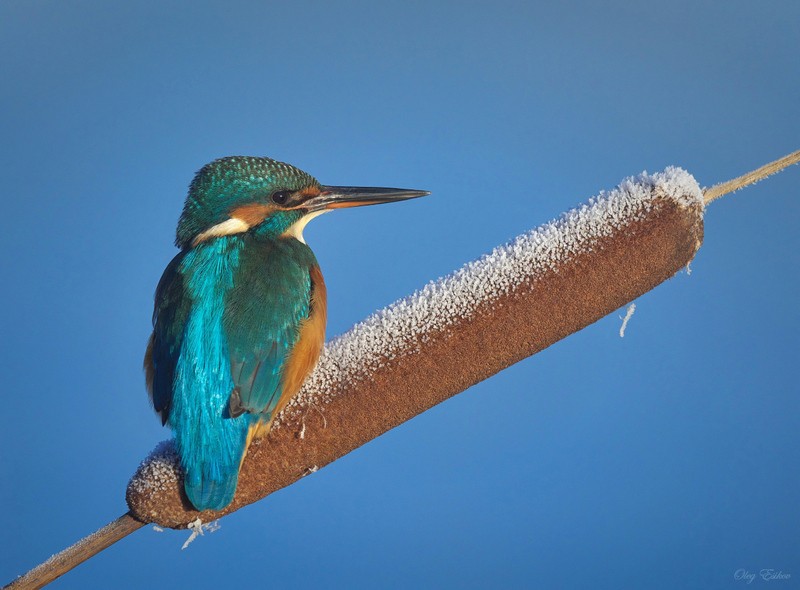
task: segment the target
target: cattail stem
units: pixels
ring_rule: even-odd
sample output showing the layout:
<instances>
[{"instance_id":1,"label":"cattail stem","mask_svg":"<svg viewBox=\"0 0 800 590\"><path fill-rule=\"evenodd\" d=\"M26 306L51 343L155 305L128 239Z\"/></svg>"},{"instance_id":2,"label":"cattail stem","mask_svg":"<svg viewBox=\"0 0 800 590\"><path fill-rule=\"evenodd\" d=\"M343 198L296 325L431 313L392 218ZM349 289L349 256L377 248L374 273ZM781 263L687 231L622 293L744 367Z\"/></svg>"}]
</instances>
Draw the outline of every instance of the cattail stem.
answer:
<instances>
[{"instance_id":1,"label":"cattail stem","mask_svg":"<svg viewBox=\"0 0 800 590\"><path fill-rule=\"evenodd\" d=\"M126 513L100 529L53 556L46 561L10 583L3 588L10 590L33 590L41 588L131 533L142 527L145 523L135 519L130 513Z\"/></svg>"},{"instance_id":2,"label":"cattail stem","mask_svg":"<svg viewBox=\"0 0 800 590\"><path fill-rule=\"evenodd\" d=\"M704 190L704 201L707 204L727 194L735 191L764 179L771 175L781 171L789 166L800 162L800 150L798 150L748 173L731 180L717 184Z\"/></svg>"}]
</instances>

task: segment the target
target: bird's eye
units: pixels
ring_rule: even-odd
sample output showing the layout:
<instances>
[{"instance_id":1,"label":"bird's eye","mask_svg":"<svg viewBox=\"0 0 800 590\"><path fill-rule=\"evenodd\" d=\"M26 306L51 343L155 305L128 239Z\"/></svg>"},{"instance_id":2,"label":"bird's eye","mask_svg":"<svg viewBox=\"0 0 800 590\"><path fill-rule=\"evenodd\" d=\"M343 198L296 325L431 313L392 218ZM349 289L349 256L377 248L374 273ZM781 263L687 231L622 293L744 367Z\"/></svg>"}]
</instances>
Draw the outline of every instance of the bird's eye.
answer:
<instances>
[{"instance_id":1,"label":"bird's eye","mask_svg":"<svg viewBox=\"0 0 800 590\"><path fill-rule=\"evenodd\" d=\"M281 205L285 204L288 200L292 193L291 191L287 190L275 191L271 196L272 201L277 204Z\"/></svg>"}]
</instances>

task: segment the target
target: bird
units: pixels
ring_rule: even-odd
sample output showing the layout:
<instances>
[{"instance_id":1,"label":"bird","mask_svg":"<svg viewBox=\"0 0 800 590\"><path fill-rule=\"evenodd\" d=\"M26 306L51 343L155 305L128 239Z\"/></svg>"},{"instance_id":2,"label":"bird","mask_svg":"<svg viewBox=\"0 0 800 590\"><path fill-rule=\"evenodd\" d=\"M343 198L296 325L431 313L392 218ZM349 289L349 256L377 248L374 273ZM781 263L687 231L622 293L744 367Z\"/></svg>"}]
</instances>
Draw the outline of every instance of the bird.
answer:
<instances>
[{"instance_id":1,"label":"bird","mask_svg":"<svg viewBox=\"0 0 800 590\"><path fill-rule=\"evenodd\" d=\"M146 385L153 408L172 432L183 471L185 495L196 510L222 510L234 499L241 464L253 439L268 434L275 418L297 392L319 358L324 342L327 313L326 288L316 257L303 238L303 230L310 220L334 209L395 202L425 196L430 192L410 189L321 185L313 176L291 165L267 157L231 156L212 161L201 168L192 179L177 227L175 245L181 250L166 267L155 291L152 334L147 345L144 362Z\"/></svg>"}]
</instances>

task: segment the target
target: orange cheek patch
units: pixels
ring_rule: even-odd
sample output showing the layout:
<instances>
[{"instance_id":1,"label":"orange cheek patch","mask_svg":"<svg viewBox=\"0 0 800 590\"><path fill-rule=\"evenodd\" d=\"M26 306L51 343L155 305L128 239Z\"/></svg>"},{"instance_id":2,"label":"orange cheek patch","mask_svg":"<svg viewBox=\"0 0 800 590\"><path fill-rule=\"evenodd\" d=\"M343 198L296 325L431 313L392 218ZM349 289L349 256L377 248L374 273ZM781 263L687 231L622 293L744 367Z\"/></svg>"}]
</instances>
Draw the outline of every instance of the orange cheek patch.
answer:
<instances>
[{"instance_id":1,"label":"orange cheek patch","mask_svg":"<svg viewBox=\"0 0 800 590\"><path fill-rule=\"evenodd\" d=\"M235 208L231 211L230 216L241 220L251 227L261 223L274 209L272 206L264 204L254 203Z\"/></svg>"}]
</instances>

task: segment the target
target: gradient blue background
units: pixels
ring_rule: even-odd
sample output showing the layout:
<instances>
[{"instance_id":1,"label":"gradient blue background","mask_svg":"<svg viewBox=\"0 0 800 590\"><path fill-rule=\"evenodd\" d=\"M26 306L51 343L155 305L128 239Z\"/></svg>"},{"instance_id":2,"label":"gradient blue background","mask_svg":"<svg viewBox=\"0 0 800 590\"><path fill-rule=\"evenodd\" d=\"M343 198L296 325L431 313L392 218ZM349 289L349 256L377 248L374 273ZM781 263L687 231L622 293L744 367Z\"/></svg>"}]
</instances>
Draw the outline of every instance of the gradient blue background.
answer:
<instances>
[{"instance_id":1,"label":"gradient blue background","mask_svg":"<svg viewBox=\"0 0 800 590\"><path fill-rule=\"evenodd\" d=\"M140 364L149 329L153 289L171 256L174 226L193 172L212 158L234 154L268 155L296 164L327 183L418 187L434 191L428 200L340 213L312 223L305 234L321 261L330 292L330 335L337 334L375 310L641 170L683 165L705 186L727 179L800 147L800 5L796 1L543 3L509 2L131 2L5 0L0 6L0 128L2 361L0 583L15 576L125 511L124 487L140 460L167 434L148 406ZM791 574L790 582L753 582L750 587L792 588L799 584L800 390L797 383L800 168L714 203L706 216L706 241L691 268L640 299L624 340L618 334L622 310L411 421L293 486L223 520L221 530L180 551L186 532L141 530L61 579L53 588L380 587L735 588L734 570L774 568Z\"/></svg>"}]
</instances>

